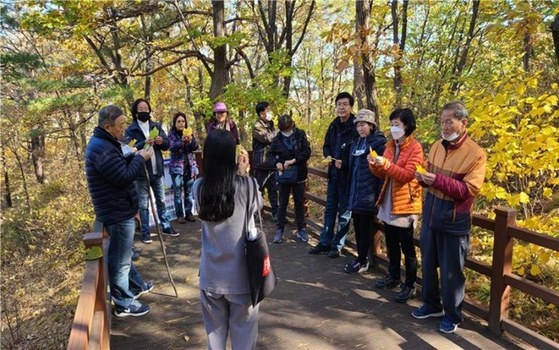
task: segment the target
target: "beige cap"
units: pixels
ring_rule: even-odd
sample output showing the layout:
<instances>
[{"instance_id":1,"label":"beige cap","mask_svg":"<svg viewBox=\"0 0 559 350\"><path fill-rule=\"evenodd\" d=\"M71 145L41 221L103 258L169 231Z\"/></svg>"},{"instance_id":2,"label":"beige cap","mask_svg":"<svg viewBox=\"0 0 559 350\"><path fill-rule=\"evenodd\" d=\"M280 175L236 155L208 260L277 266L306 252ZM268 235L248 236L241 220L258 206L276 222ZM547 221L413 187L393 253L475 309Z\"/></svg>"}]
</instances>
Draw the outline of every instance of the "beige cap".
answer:
<instances>
[{"instance_id":1,"label":"beige cap","mask_svg":"<svg viewBox=\"0 0 559 350\"><path fill-rule=\"evenodd\" d=\"M375 113L367 109L363 109L359 110L356 117L354 121L354 123L362 122L366 122L371 124L375 126L376 127L377 126L375 120Z\"/></svg>"}]
</instances>

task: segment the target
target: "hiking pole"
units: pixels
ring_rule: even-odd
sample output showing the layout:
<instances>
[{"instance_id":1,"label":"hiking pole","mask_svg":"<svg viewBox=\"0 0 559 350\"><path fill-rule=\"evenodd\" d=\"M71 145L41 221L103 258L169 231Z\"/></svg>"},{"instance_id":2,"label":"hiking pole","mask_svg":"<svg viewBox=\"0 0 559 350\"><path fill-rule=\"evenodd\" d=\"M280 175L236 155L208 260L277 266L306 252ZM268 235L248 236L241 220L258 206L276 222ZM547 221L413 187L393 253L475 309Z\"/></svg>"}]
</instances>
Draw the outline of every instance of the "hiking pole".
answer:
<instances>
[{"instance_id":1,"label":"hiking pole","mask_svg":"<svg viewBox=\"0 0 559 350\"><path fill-rule=\"evenodd\" d=\"M175 297L178 298L178 294L169 266L165 248L163 240L160 226L157 222L157 218L158 218L155 207L155 201L152 195L150 187L150 179L147 167L144 162L144 169L146 177L147 183L148 193L150 200L150 204L155 223L156 229L161 246L162 251L167 271L169 278L175 293Z\"/></svg>"}]
</instances>

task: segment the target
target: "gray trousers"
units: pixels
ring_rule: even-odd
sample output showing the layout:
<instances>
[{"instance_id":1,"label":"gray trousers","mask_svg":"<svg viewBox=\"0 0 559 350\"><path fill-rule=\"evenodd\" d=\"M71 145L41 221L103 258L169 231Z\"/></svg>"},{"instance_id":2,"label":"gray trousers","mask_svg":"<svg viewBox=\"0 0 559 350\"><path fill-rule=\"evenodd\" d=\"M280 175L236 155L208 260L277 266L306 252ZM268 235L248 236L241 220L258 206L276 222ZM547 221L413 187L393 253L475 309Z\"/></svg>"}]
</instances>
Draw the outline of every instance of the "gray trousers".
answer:
<instances>
[{"instance_id":1,"label":"gray trousers","mask_svg":"<svg viewBox=\"0 0 559 350\"><path fill-rule=\"evenodd\" d=\"M222 350L226 349L227 336L230 335L232 350L242 350L255 349L258 335L258 313L259 305L252 307L250 299L250 293L246 294L229 294L223 295L201 290L200 295L203 318L208 338L208 349L215 350Z\"/></svg>"},{"instance_id":2,"label":"gray trousers","mask_svg":"<svg viewBox=\"0 0 559 350\"><path fill-rule=\"evenodd\" d=\"M442 307L446 315L450 318L453 323L458 324L464 320L461 311L465 293L465 277L463 271L469 247L470 240L469 235L461 236L457 236L438 231L426 230L422 232L420 240L420 245L422 260L422 298L429 310L436 311L441 309L441 295L442 297ZM440 267L440 278L441 288L439 292L439 278L436 267Z\"/></svg>"}]
</instances>

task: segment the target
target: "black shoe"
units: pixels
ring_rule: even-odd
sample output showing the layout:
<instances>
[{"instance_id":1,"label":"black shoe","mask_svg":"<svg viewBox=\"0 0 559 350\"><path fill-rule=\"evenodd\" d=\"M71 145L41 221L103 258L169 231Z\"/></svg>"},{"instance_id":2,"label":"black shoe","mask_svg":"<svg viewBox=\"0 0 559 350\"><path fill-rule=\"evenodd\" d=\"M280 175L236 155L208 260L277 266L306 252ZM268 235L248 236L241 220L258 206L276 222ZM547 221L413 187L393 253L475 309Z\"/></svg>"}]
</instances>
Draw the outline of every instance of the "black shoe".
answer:
<instances>
[{"instance_id":1,"label":"black shoe","mask_svg":"<svg viewBox=\"0 0 559 350\"><path fill-rule=\"evenodd\" d=\"M167 229L163 229L162 232L164 234L170 236L175 237L179 236L179 232L175 231L171 226Z\"/></svg>"},{"instance_id":2,"label":"black shoe","mask_svg":"<svg viewBox=\"0 0 559 350\"><path fill-rule=\"evenodd\" d=\"M327 246L320 243L314 247L309 250L308 253L312 255L325 254L326 254L330 251L330 247Z\"/></svg>"},{"instance_id":3,"label":"black shoe","mask_svg":"<svg viewBox=\"0 0 559 350\"><path fill-rule=\"evenodd\" d=\"M134 245L133 246L133 250L138 253L142 253L143 249Z\"/></svg>"},{"instance_id":4,"label":"black shoe","mask_svg":"<svg viewBox=\"0 0 559 350\"><path fill-rule=\"evenodd\" d=\"M393 288L399 285L400 283L400 278L396 279L391 276L392 275L388 275L383 278L375 283L375 287L380 288Z\"/></svg>"},{"instance_id":5,"label":"black shoe","mask_svg":"<svg viewBox=\"0 0 559 350\"><path fill-rule=\"evenodd\" d=\"M399 294L395 297L395 302L405 303L410 299L415 298L417 293L416 292L415 286L408 286L407 284L403 286L403 287Z\"/></svg>"},{"instance_id":6,"label":"black shoe","mask_svg":"<svg viewBox=\"0 0 559 350\"><path fill-rule=\"evenodd\" d=\"M328 257L334 259L332 258L336 258L340 256L340 251L336 249L333 249L329 251L327 255Z\"/></svg>"},{"instance_id":7,"label":"black shoe","mask_svg":"<svg viewBox=\"0 0 559 350\"><path fill-rule=\"evenodd\" d=\"M131 259L132 261L136 261L139 260L140 256L138 252L133 249L132 251L132 255Z\"/></svg>"}]
</instances>

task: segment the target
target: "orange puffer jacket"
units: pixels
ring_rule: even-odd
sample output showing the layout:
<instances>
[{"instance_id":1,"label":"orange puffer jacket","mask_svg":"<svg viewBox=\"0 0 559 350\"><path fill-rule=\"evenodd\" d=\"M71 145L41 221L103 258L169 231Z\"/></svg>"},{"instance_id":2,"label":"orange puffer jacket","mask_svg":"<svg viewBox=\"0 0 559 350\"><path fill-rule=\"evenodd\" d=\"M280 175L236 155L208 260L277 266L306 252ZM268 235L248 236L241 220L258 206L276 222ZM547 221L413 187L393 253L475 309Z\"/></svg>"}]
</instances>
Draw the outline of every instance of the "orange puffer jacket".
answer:
<instances>
[{"instance_id":1,"label":"orange puffer jacket","mask_svg":"<svg viewBox=\"0 0 559 350\"><path fill-rule=\"evenodd\" d=\"M410 135L406 139L400 146L400 154L395 164L393 162L395 151L395 140L388 141L383 157L387 160L381 165L376 166L369 163L369 167L375 176L385 179L383 186L376 205L382 203L390 178L392 178L392 186L393 214L420 214L422 211L422 188L415 178L415 173L417 165L422 165L424 160L424 156L421 144Z\"/></svg>"}]
</instances>

